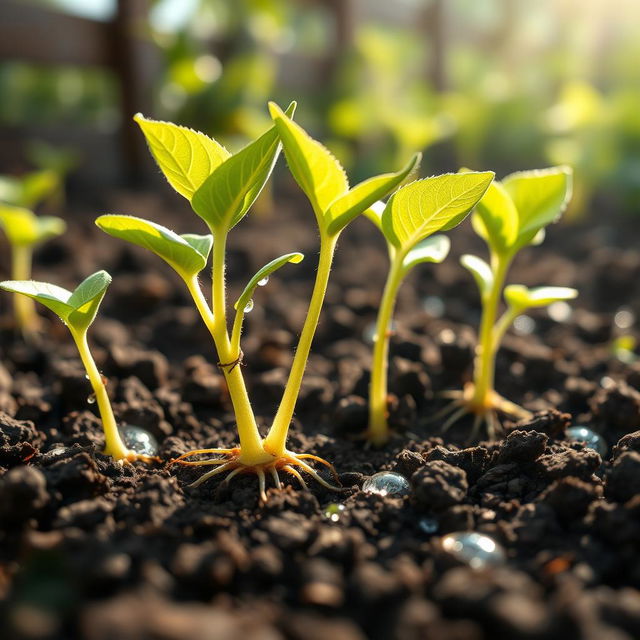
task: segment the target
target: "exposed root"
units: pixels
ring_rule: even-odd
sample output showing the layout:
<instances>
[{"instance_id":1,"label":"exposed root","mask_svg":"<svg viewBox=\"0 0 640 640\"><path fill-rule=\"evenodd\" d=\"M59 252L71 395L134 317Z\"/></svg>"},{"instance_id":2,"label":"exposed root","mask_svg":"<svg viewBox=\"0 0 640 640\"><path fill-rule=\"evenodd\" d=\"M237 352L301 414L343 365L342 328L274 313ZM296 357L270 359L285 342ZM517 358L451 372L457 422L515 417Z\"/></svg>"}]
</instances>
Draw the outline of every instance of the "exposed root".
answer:
<instances>
[{"instance_id":1,"label":"exposed root","mask_svg":"<svg viewBox=\"0 0 640 640\"><path fill-rule=\"evenodd\" d=\"M337 483L340 484L338 475L332 464L320 457L310 454L296 454L287 450L283 456L274 457L270 462L256 464L247 464L241 461L241 452L240 447L228 449L201 449L188 452L171 461L169 465L178 464L185 466L214 466L215 468L204 474L189 486L196 487L213 477L223 474L228 473L223 482L228 483L238 474L253 474L257 476L260 499L266 503L266 480L269 473L277 490L283 488L278 471L284 471L295 477L304 490L308 488L300 470L311 476L314 480L329 490L340 491L342 487L331 484L321 477L315 469L304 460L313 460L328 467ZM216 457L197 460L189 460L190 457L204 454L212 454L224 457Z\"/></svg>"},{"instance_id":2,"label":"exposed root","mask_svg":"<svg viewBox=\"0 0 640 640\"><path fill-rule=\"evenodd\" d=\"M429 418L428 422L430 423L447 417L441 428L442 434L447 431L463 417L470 414L474 415L473 425L467 443L472 442L476 440L483 425L486 425L487 435L490 440L495 440L502 431L502 425L498 415L502 414L520 420L531 418L533 414L520 406L504 398L495 392L491 393L487 402L479 407L474 401L474 385L469 382L462 391L447 391L438 395L452 401Z\"/></svg>"}]
</instances>

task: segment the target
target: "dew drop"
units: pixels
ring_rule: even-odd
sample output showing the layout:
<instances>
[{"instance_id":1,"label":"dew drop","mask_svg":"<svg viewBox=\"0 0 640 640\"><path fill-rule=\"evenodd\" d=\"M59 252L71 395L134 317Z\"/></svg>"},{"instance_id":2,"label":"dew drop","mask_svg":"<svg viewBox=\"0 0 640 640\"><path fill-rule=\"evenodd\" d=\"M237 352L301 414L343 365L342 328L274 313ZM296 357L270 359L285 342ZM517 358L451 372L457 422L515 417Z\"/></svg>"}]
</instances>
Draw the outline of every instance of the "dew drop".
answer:
<instances>
[{"instance_id":1,"label":"dew drop","mask_svg":"<svg viewBox=\"0 0 640 640\"><path fill-rule=\"evenodd\" d=\"M597 433L585 426L572 426L566 430L566 438L574 442L584 442L586 447L595 450L600 456L604 456L607 452L607 446L603 438Z\"/></svg>"},{"instance_id":2,"label":"dew drop","mask_svg":"<svg viewBox=\"0 0 640 640\"><path fill-rule=\"evenodd\" d=\"M439 527L439 523L437 519L433 517L424 517L419 520L418 525L419 529L424 533L429 535L433 534L437 531Z\"/></svg>"},{"instance_id":3,"label":"dew drop","mask_svg":"<svg viewBox=\"0 0 640 640\"><path fill-rule=\"evenodd\" d=\"M258 281L257 285L262 287L267 285L269 281L269 276L267 276Z\"/></svg>"},{"instance_id":4,"label":"dew drop","mask_svg":"<svg viewBox=\"0 0 640 640\"><path fill-rule=\"evenodd\" d=\"M506 554L502 546L497 543L494 539L486 535L475 532L456 532L445 535L441 541L442 549L461 562L467 564L473 569L482 569L488 567L502 565L506 560Z\"/></svg>"},{"instance_id":5,"label":"dew drop","mask_svg":"<svg viewBox=\"0 0 640 640\"><path fill-rule=\"evenodd\" d=\"M87 397L87 403L90 404L95 404L96 402L96 396L94 392Z\"/></svg>"},{"instance_id":6,"label":"dew drop","mask_svg":"<svg viewBox=\"0 0 640 640\"><path fill-rule=\"evenodd\" d=\"M443 316L445 311L445 304L441 297L435 296L426 296L422 301L422 306L425 311L431 316L435 318L439 318Z\"/></svg>"},{"instance_id":7,"label":"dew drop","mask_svg":"<svg viewBox=\"0 0 640 640\"><path fill-rule=\"evenodd\" d=\"M521 315L514 320L513 325L514 329L518 334L523 335L529 335L533 333L535 329L536 324L534 319L527 315Z\"/></svg>"},{"instance_id":8,"label":"dew drop","mask_svg":"<svg viewBox=\"0 0 640 640\"><path fill-rule=\"evenodd\" d=\"M335 523L339 521L342 515L346 509L345 505L338 503L332 503L327 506L323 512L324 517L330 521Z\"/></svg>"},{"instance_id":9,"label":"dew drop","mask_svg":"<svg viewBox=\"0 0 640 640\"><path fill-rule=\"evenodd\" d=\"M402 497L410 495L411 490L409 482L403 475L395 472L384 471L374 474L365 480L362 486L363 492L384 496Z\"/></svg>"},{"instance_id":10,"label":"dew drop","mask_svg":"<svg viewBox=\"0 0 640 640\"><path fill-rule=\"evenodd\" d=\"M151 456L156 455L159 447L156 438L148 431L138 426L132 425L122 425L119 430L125 445L131 450L139 454Z\"/></svg>"},{"instance_id":11,"label":"dew drop","mask_svg":"<svg viewBox=\"0 0 640 640\"><path fill-rule=\"evenodd\" d=\"M252 299L250 299L247 303L244 308L244 313L248 313L252 311L254 307L254 303Z\"/></svg>"}]
</instances>

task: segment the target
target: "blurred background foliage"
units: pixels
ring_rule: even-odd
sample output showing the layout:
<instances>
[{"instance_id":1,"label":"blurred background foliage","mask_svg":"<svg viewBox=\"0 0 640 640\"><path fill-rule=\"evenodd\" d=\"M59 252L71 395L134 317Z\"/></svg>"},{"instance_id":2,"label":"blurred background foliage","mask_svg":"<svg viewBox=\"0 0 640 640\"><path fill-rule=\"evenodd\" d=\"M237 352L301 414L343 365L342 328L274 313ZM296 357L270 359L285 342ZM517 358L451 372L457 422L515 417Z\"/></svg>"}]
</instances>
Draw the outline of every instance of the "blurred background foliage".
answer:
<instances>
[{"instance_id":1,"label":"blurred background foliage","mask_svg":"<svg viewBox=\"0 0 640 640\"><path fill-rule=\"evenodd\" d=\"M425 150L424 173L456 169L461 166L505 172L561 163L571 164L577 172L573 214L591 209L633 212L640 210L640 5L637 0L401 0L156 0L150 3L143 36L154 43L160 62L154 88L154 115L200 129L235 149L269 125L266 100L299 100L298 120L332 149L356 178L395 168L415 150ZM0 126L56 123L68 126L84 125L109 133L120 125L114 78L99 70L37 66L0 60ZM116 0L38 0L44 4L99 20L110 20ZM78 161L71 152L58 155L43 145L32 149L34 167L69 172Z\"/></svg>"}]
</instances>

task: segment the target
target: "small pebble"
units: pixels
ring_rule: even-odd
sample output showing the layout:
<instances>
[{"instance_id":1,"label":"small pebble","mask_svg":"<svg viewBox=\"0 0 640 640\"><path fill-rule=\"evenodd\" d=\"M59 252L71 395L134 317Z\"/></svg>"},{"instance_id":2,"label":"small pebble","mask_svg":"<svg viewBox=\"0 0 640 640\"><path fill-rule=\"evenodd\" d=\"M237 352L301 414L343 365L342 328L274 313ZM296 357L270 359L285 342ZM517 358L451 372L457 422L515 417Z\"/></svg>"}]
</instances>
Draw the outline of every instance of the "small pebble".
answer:
<instances>
[{"instance_id":1,"label":"small pebble","mask_svg":"<svg viewBox=\"0 0 640 640\"><path fill-rule=\"evenodd\" d=\"M138 454L150 456L156 456L159 448L157 440L150 432L140 427L133 425L123 425L119 430L125 444L129 449Z\"/></svg>"},{"instance_id":2,"label":"small pebble","mask_svg":"<svg viewBox=\"0 0 640 640\"><path fill-rule=\"evenodd\" d=\"M597 433L585 426L574 426L566 429L566 439L577 442L584 442L586 447L595 450L602 458L607 452L607 446L603 438Z\"/></svg>"},{"instance_id":3,"label":"small pebble","mask_svg":"<svg viewBox=\"0 0 640 640\"><path fill-rule=\"evenodd\" d=\"M329 520L334 523L339 521L342 515L346 509L345 505L337 503L331 503L324 509L323 515Z\"/></svg>"},{"instance_id":4,"label":"small pebble","mask_svg":"<svg viewBox=\"0 0 640 640\"><path fill-rule=\"evenodd\" d=\"M411 490L409 481L399 473L386 471L376 473L365 480L362 486L362 490L367 493L376 494L382 496L404 497L409 495Z\"/></svg>"},{"instance_id":5,"label":"small pebble","mask_svg":"<svg viewBox=\"0 0 640 640\"><path fill-rule=\"evenodd\" d=\"M501 565L506 561L506 555L504 549L490 537L486 535L474 532L454 532L443 537L441 543L444 550L453 556L458 560L467 564L473 569L481 569Z\"/></svg>"}]
</instances>

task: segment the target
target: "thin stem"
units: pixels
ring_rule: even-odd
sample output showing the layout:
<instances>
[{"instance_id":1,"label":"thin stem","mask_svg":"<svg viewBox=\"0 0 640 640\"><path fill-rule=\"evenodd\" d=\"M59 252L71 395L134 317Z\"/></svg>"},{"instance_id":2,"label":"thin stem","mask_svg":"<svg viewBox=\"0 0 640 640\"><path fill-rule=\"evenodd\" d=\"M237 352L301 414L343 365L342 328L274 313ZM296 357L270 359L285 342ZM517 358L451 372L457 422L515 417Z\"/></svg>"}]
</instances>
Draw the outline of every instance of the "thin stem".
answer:
<instances>
[{"instance_id":1,"label":"thin stem","mask_svg":"<svg viewBox=\"0 0 640 640\"><path fill-rule=\"evenodd\" d=\"M305 322L302 330L290 373L280 405L268 434L264 441L265 449L274 455L283 455L286 449L286 442L289 428L295 409L311 347L318 323L326 292L338 235L328 236L321 232L320 253L315 283Z\"/></svg>"},{"instance_id":2,"label":"thin stem","mask_svg":"<svg viewBox=\"0 0 640 640\"><path fill-rule=\"evenodd\" d=\"M79 333L71 329L71 333L76 344L96 399L105 437L105 448L103 453L110 456L116 460L123 460L128 458L131 453L125 445L119 432L105 385L89 349L86 331Z\"/></svg>"},{"instance_id":3,"label":"thin stem","mask_svg":"<svg viewBox=\"0 0 640 640\"><path fill-rule=\"evenodd\" d=\"M17 326L23 333L27 334L36 330L39 325L39 317L36 311L34 299L18 294L14 294L14 312ZM31 246L27 245L14 245L12 249L11 268L11 275L13 280L30 280L32 268L32 256L33 250Z\"/></svg>"},{"instance_id":4,"label":"thin stem","mask_svg":"<svg viewBox=\"0 0 640 640\"><path fill-rule=\"evenodd\" d=\"M500 343L506 332L513 323L516 318L523 313L524 309L518 309L510 306L502 315L494 327L492 340L494 352L497 352Z\"/></svg>"},{"instance_id":5,"label":"thin stem","mask_svg":"<svg viewBox=\"0 0 640 640\"><path fill-rule=\"evenodd\" d=\"M387 416L388 370L389 344L391 335L390 328L398 290L404 276L403 267L404 254L395 254L392 259L391 266L387 278L376 323L376 334L374 338L374 345L369 397L369 417L368 440L378 447L386 443L389 437L389 432Z\"/></svg>"},{"instance_id":6,"label":"thin stem","mask_svg":"<svg viewBox=\"0 0 640 640\"><path fill-rule=\"evenodd\" d=\"M228 365L238 359L239 353L234 351L230 342L227 328L226 315L225 255L226 247L226 233L216 233L213 249L212 277L213 313L207 304L195 276L186 283L203 320L207 326L213 338L220 361L224 366L220 367L226 380L236 419L241 451L240 462L248 464L257 464L272 458L265 452L250 402L242 374L241 367Z\"/></svg>"},{"instance_id":7,"label":"thin stem","mask_svg":"<svg viewBox=\"0 0 640 640\"><path fill-rule=\"evenodd\" d=\"M474 369L474 395L472 401L474 407L480 409L485 408L489 402L489 397L494 388L495 368L495 363L497 348L497 344L494 339L494 326L496 322L497 313L506 276L512 257L508 255L501 256L493 253L491 262L494 278L493 285L487 296L483 298L483 309L478 346L477 345Z\"/></svg>"}]
</instances>

